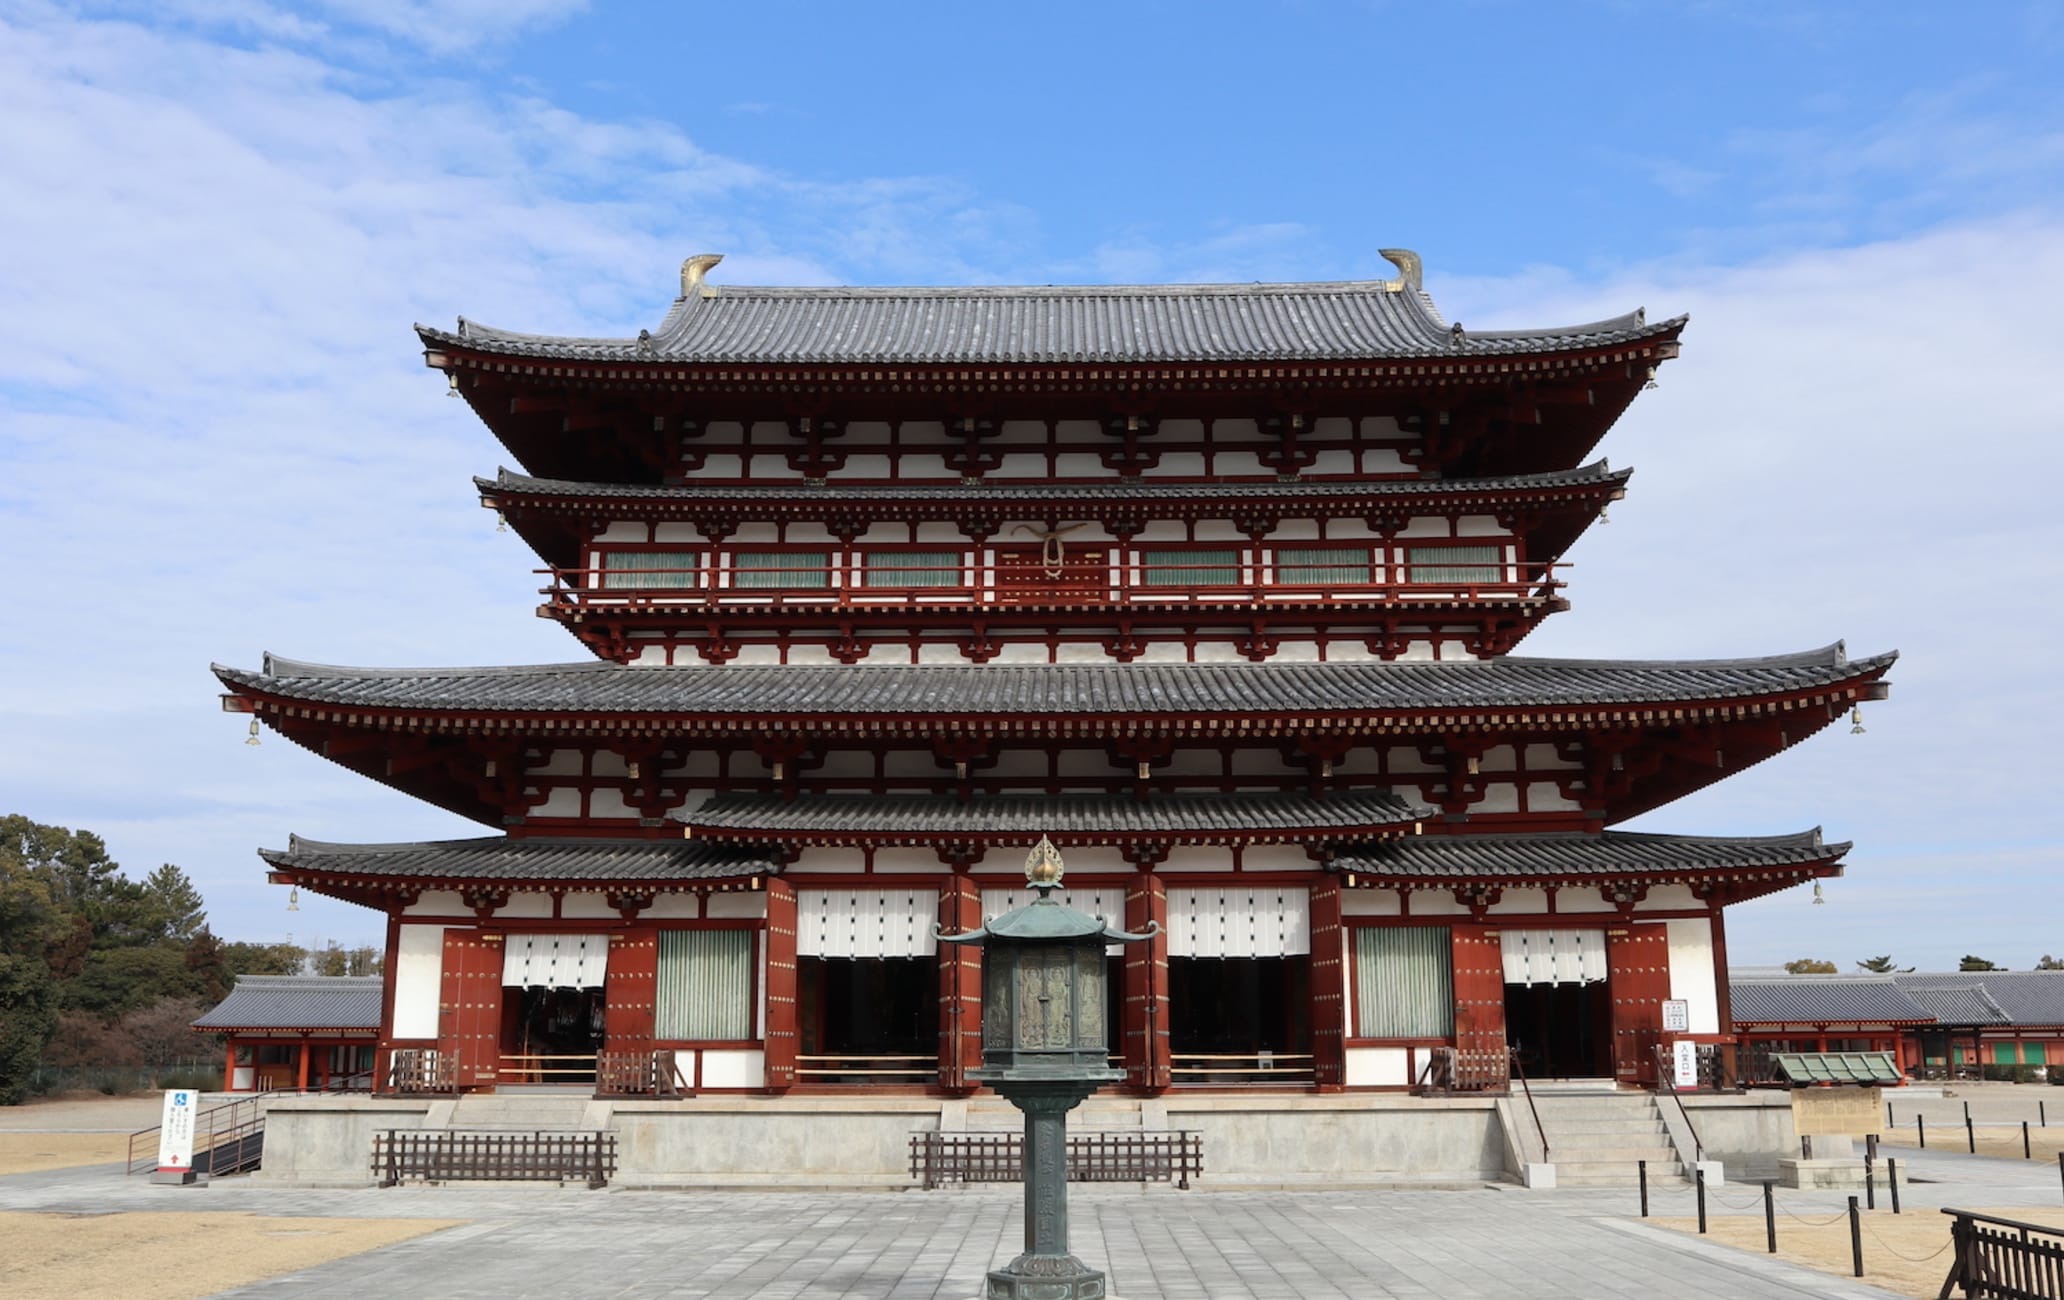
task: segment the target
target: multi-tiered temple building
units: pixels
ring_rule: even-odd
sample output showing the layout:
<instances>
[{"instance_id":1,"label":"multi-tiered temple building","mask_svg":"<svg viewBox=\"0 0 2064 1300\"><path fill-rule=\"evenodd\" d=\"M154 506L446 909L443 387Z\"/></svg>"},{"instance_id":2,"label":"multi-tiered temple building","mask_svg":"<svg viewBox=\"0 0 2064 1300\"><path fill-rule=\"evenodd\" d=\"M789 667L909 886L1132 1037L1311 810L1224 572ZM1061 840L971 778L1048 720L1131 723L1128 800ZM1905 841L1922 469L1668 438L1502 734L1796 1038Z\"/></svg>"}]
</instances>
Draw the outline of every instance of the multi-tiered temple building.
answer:
<instances>
[{"instance_id":1,"label":"multi-tiered temple building","mask_svg":"<svg viewBox=\"0 0 2064 1300\"><path fill-rule=\"evenodd\" d=\"M477 481L481 497L544 561L542 604L593 657L538 667L368 669L268 658L258 671L218 668L230 707L345 767L484 825L482 838L401 845L294 841L265 855L275 879L385 912L389 950L380 1038L382 1078L464 1086L567 1077L670 1050L693 1090L964 1089L979 1057L979 956L933 940L1019 902L1026 849L1046 835L1066 853L1070 904L1161 937L1113 956L1114 1047L1136 1092L1237 1085L1336 1090L1502 1081L1508 1046L1536 1074L1653 1081L1667 1002L1682 1002L1683 1037L1726 1042L1726 905L1836 872L1846 847L1810 832L1748 839L1610 830L1780 752L1883 693L1892 655L1852 660L1840 645L1766 658L1680 662L1541 660L1511 653L1563 600L1562 556L1628 484L1593 449L1677 345L1683 318L1482 333L1442 319L1402 250L1393 281L1286 285L927 289L742 288L710 280L716 257L691 258L667 319L630 340L420 329L428 359L523 467Z\"/></svg>"}]
</instances>

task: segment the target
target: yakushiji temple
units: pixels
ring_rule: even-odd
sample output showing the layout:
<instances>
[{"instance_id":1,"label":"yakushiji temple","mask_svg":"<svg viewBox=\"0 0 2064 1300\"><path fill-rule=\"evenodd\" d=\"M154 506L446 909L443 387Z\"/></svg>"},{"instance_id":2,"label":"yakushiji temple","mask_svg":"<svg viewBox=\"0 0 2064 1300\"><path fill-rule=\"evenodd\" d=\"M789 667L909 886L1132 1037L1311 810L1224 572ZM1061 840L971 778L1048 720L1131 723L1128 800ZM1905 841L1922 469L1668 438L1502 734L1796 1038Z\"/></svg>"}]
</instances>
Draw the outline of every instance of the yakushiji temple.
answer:
<instances>
[{"instance_id":1,"label":"yakushiji temple","mask_svg":"<svg viewBox=\"0 0 2064 1300\"><path fill-rule=\"evenodd\" d=\"M665 320L624 340L419 327L426 357L521 467L476 480L480 498L543 562L539 616L562 624L586 657L543 667L345 668L268 656L257 670L217 667L227 707L358 774L482 824L480 838L420 843L291 842L263 853L272 878L384 913L388 945L375 1074L387 1090L601 1079L618 1092L965 1095L980 1057L978 956L934 941L1022 902L1024 855L1044 835L1066 854L1069 905L1160 936L1112 957L1114 1052L1133 1095L1255 1088L1305 1093L1503 1086L1512 1050L1530 1076L1655 1082L1666 1002L1683 1003L1680 1036L1727 1048L1726 907L1838 871L1847 846L1810 831L1749 838L1612 829L1783 751L1885 694L1892 654L1852 658L1841 644L1760 658L1665 662L1531 658L1515 651L1565 601L1564 555L1630 483L1594 450L1677 347L1685 321L1631 315L1567 328L1477 332L1442 317L1401 249L1395 279L1350 283L994 288L751 288L713 281L714 255L690 259Z\"/></svg>"}]
</instances>

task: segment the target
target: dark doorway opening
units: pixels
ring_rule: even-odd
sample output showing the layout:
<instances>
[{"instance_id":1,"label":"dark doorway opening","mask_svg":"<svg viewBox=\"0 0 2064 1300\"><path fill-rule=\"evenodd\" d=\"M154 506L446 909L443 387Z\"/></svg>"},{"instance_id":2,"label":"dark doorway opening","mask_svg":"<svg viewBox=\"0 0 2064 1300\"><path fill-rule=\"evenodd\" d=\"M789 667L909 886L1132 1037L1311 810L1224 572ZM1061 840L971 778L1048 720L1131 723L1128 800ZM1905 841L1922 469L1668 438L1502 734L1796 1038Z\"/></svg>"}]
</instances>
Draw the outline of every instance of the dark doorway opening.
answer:
<instances>
[{"instance_id":1,"label":"dark doorway opening","mask_svg":"<svg viewBox=\"0 0 2064 1300\"><path fill-rule=\"evenodd\" d=\"M925 1083L936 1079L939 1044L939 973L935 958L838 958L804 957L798 958L798 997L802 1055L807 1059L798 1064L803 1082L810 1083L875 1084Z\"/></svg>"},{"instance_id":2,"label":"dark doorway opening","mask_svg":"<svg viewBox=\"0 0 2064 1300\"><path fill-rule=\"evenodd\" d=\"M1611 1004L1606 981L1584 984L1505 985L1506 1034L1509 1044L1519 1052L1520 1064L1530 1078L1610 1078L1613 1074L1610 1052L1611 1034Z\"/></svg>"},{"instance_id":3,"label":"dark doorway opening","mask_svg":"<svg viewBox=\"0 0 2064 1300\"><path fill-rule=\"evenodd\" d=\"M595 1080L595 1056L603 1046L606 1009L603 990L529 987L504 989L501 1078L503 1083L582 1084Z\"/></svg>"},{"instance_id":4,"label":"dark doorway opening","mask_svg":"<svg viewBox=\"0 0 2064 1300\"><path fill-rule=\"evenodd\" d=\"M1312 1080L1309 961L1308 956L1256 958L1170 958L1168 965L1168 1015L1174 1082L1260 1085L1307 1082Z\"/></svg>"}]
</instances>

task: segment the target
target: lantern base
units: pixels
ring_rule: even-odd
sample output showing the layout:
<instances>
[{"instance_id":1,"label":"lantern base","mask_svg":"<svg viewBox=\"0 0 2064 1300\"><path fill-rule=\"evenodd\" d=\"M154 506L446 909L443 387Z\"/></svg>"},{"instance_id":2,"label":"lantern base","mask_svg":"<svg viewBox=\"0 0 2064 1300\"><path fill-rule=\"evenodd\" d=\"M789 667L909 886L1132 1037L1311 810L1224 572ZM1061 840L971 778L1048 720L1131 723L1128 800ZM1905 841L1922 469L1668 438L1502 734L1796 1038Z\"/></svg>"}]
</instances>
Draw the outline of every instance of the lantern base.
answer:
<instances>
[{"instance_id":1,"label":"lantern base","mask_svg":"<svg viewBox=\"0 0 2064 1300\"><path fill-rule=\"evenodd\" d=\"M1089 1268L1073 1256L1031 1255L1020 1256L1005 1268L988 1272L984 1300L1109 1300L1105 1274Z\"/></svg>"}]
</instances>

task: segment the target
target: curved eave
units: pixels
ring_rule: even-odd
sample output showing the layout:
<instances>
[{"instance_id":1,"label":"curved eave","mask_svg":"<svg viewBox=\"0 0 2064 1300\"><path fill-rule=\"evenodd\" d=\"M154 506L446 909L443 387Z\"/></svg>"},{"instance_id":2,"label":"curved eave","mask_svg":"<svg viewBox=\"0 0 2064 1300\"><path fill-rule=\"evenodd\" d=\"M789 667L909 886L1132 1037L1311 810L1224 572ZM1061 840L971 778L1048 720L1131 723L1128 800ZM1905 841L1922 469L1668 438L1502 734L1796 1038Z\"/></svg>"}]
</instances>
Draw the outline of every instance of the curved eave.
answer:
<instances>
[{"instance_id":1,"label":"curved eave","mask_svg":"<svg viewBox=\"0 0 2064 1300\"><path fill-rule=\"evenodd\" d=\"M281 1035L288 1034L314 1036L320 1035L341 1038L360 1038L377 1039L379 1032L378 1028L345 1027L312 1025L308 1026L217 1025L197 1023L189 1024L190 1031L203 1034L238 1035Z\"/></svg>"}]
</instances>

